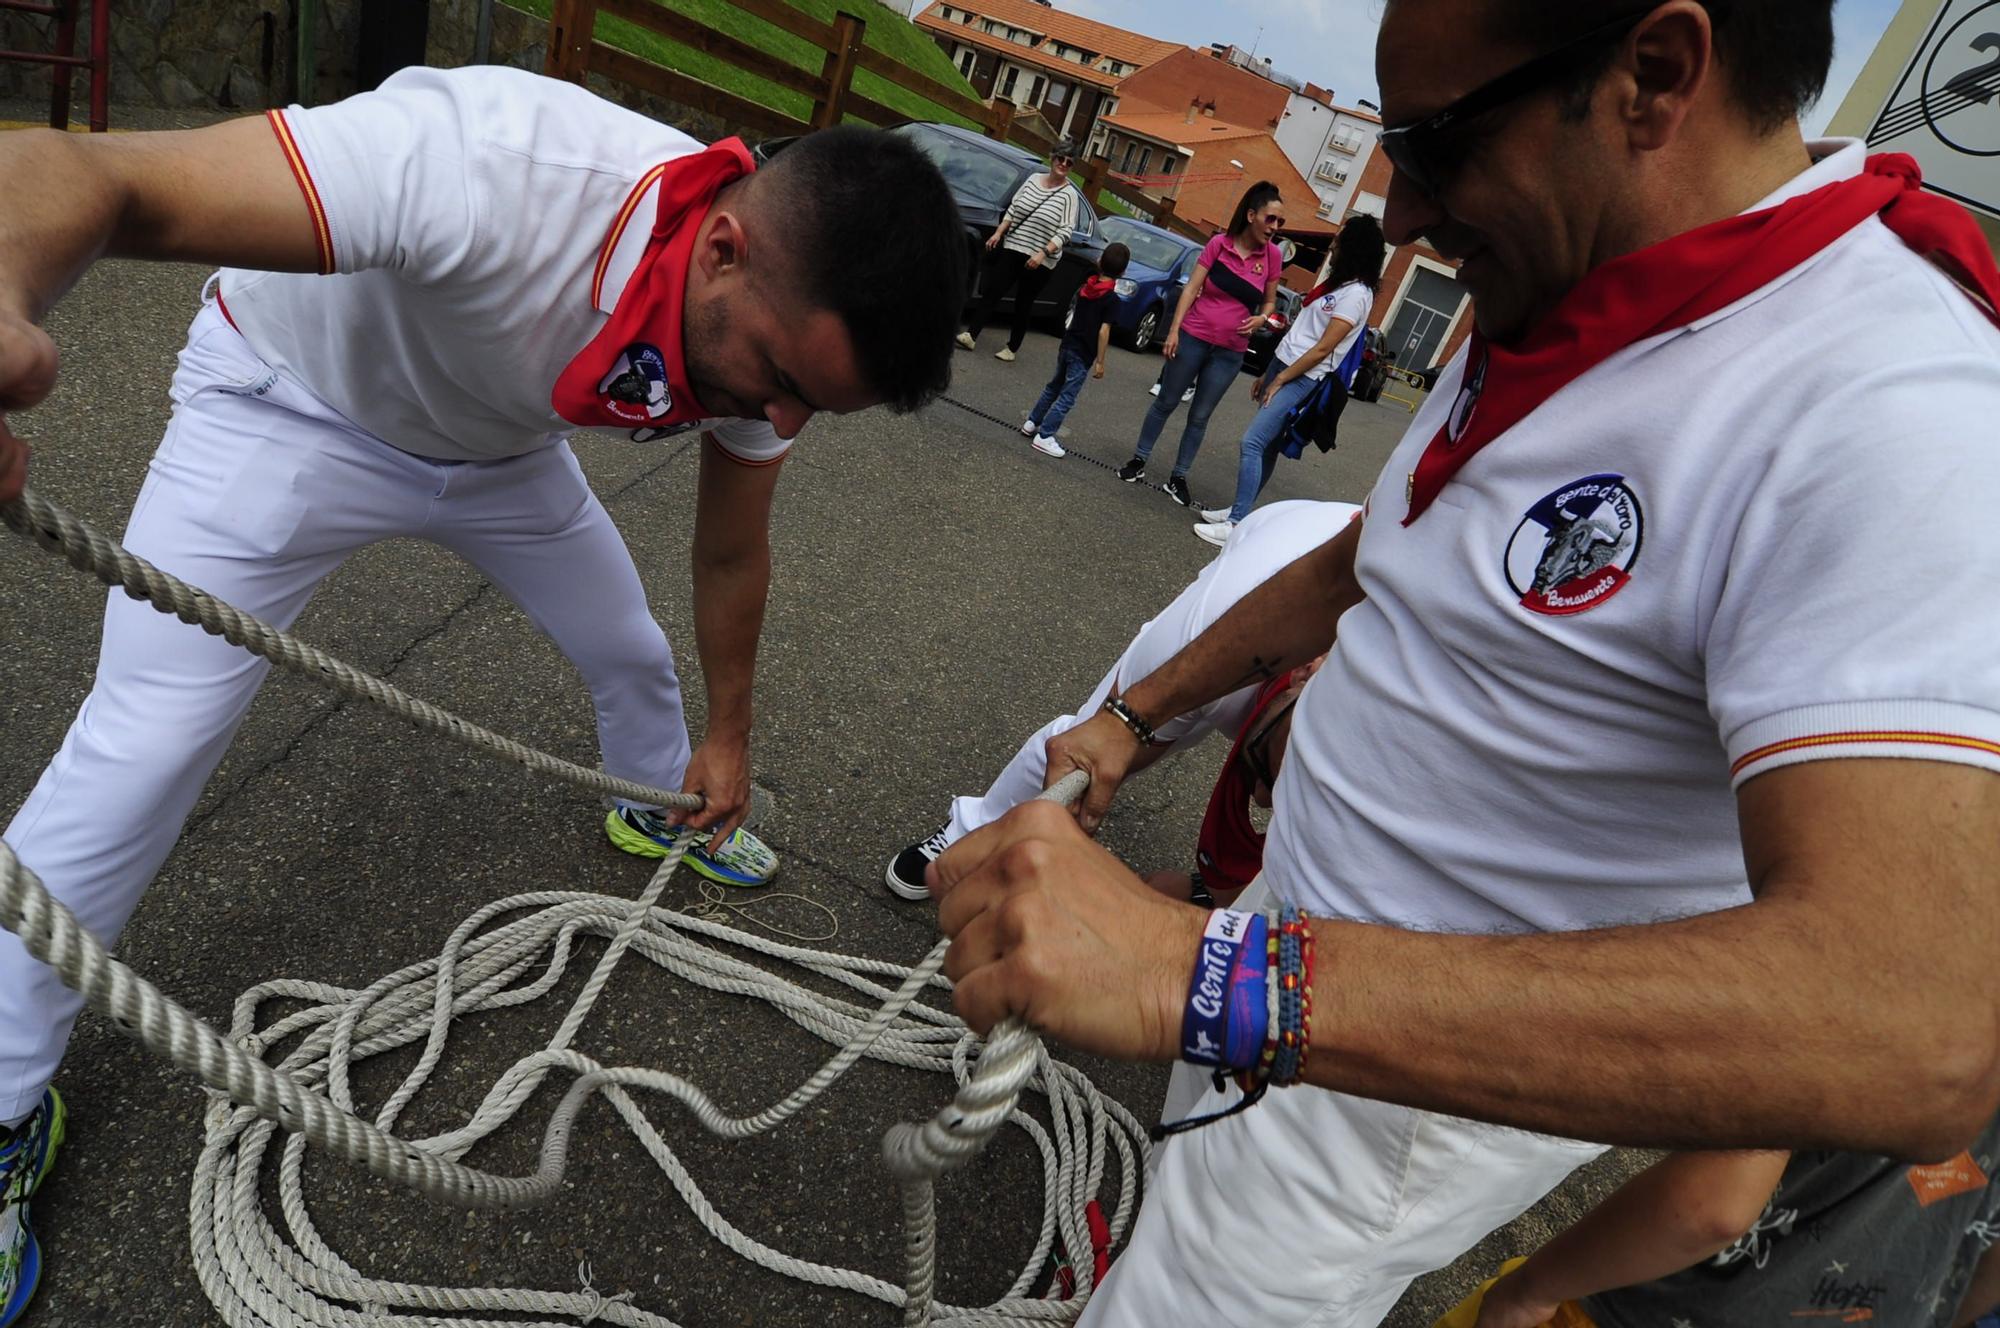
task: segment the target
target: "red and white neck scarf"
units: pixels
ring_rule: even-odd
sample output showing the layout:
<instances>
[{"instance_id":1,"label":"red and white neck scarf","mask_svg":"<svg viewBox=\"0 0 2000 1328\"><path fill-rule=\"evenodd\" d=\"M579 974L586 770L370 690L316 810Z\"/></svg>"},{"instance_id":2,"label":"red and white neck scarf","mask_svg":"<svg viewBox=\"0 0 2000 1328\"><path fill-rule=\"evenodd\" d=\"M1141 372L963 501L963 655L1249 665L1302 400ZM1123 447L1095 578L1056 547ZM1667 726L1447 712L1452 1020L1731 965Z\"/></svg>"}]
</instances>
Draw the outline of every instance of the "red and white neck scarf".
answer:
<instances>
[{"instance_id":1,"label":"red and white neck scarf","mask_svg":"<svg viewBox=\"0 0 2000 1328\"><path fill-rule=\"evenodd\" d=\"M1499 347L1473 331L1460 393L1444 425L1426 447L1411 478L1406 526L1420 517L1460 466L1563 387L1626 346L1699 320L1745 298L1817 254L1871 216L1879 216L1899 238L1950 276L2000 326L2000 274L1982 232L1961 206L1921 190L1918 163L1904 153L1870 156L1862 175L1837 181L1769 208L1711 223L1597 267L1517 346Z\"/></svg>"},{"instance_id":2,"label":"red and white neck scarf","mask_svg":"<svg viewBox=\"0 0 2000 1328\"><path fill-rule=\"evenodd\" d=\"M560 374L552 392L552 407L561 418L578 427L669 428L710 418L710 413L696 400L686 374L682 329L683 305L691 256L700 225L723 186L754 171L754 161L740 139L728 138L698 153L669 162L660 172L657 213L643 256L619 297L607 323Z\"/></svg>"}]
</instances>

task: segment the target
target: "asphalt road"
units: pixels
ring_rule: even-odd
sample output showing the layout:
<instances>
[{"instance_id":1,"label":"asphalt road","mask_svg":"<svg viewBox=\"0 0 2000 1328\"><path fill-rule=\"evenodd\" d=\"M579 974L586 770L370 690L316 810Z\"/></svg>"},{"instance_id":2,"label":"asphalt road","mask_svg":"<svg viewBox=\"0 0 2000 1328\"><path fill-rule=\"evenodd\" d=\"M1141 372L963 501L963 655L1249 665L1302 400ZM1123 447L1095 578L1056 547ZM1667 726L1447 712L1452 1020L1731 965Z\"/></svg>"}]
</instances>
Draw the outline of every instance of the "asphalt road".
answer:
<instances>
[{"instance_id":1,"label":"asphalt road","mask_svg":"<svg viewBox=\"0 0 2000 1328\"><path fill-rule=\"evenodd\" d=\"M1114 349L1107 380L1089 385L1063 436L1070 458L1041 458L1011 429L1045 380L1056 343L1036 333L1016 364L998 363L985 350L961 355L950 399L910 418L879 411L813 423L785 469L774 530L776 575L760 663L755 775L775 800L761 830L784 859L782 887L827 906L840 928L829 948L913 964L936 940L930 908L892 900L879 883L885 858L939 824L950 795L979 789L1026 734L1079 699L1138 626L1192 578L1213 552L1190 534L1191 512L1109 473L1128 453L1158 360ZM434 952L458 921L488 899L538 887L636 894L649 869L605 844L592 798L448 744L296 679L268 684L120 945L120 955L206 1019L225 1024L237 992L278 975L357 987ZM586 1256L600 1288L694 1327L894 1323L884 1306L766 1274L711 1242L601 1103L582 1117L566 1198L539 1212L467 1215L443 1210L328 1164L314 1164L313 1216L334 1247L373 1276L571 1289ZM186 1210L205 1097L191 1081L86 1014L59 1081L73 1109L69 1145L35 1209L48 1267L29 1325L195 1325L217 1321L189 1266ZM595 760L591 710L576 674L503 596L435 547L399 541L360 553L326 583L298 628L310 640L466 717L585 764ZM718 1144L669 1104L653 1117L728 1219L785 1251L901 1280L898 1204L876 1153L886 1124L929 1114L949 1096L944 1079L869 1065L787 1128L748 1144ZM203 274L113 262L91 272L49 320L65 360L57 395L15 425L35 442L34 486L107 530L121 528L167 414L166 381ZM579 1044L604 1060L674 1069L741 1111L778 1099L828 1053L764 1006L695 990L629 960ZM0 542L0 808L18 806L61 737L92 676L103 590L11 536ZM685 445L586 440L577 447L692 675L688 564L695 456ZM1041 1212L1039 1163L1016 1132L940 1187L943 1296L964 1305L999 1295L1031 1248ZM1104 840L1140 868L1185 865L1221 748L1214 743L1129 790ZM414 1113L430 1128L466 1111L503 1067L544 1041L564 1005L557 999L468 1021L442 1082ZM1358 499L1409 417L1398 407L1353 405L1336 454L1281 466L1267 496ZM1421 1326L1504 1253L1522 1251L1631 1164L1605 1162L1452 1271L1422 1282L1392 1322ZM1226 499L1250 405L1245 377L1214 418L1192 485L1204 503ZM556 1090L549 1086L472 1161L523 1171ZM1084 1061L1101 1087L1147 1117L1157 1108L1160 1072ZM359 1080L377 1103L411 1055L395 1055ZM765 916L798 929L821 924L781 900ZM697 898L685 871L665 901L678 908ZM1152 476L1162 480L1179 429L1177 415ZM703 720L699 677L689 677L692 724ZM104 806L104 834L118 836L122 808Z\"/></svg>"}]
</instances>

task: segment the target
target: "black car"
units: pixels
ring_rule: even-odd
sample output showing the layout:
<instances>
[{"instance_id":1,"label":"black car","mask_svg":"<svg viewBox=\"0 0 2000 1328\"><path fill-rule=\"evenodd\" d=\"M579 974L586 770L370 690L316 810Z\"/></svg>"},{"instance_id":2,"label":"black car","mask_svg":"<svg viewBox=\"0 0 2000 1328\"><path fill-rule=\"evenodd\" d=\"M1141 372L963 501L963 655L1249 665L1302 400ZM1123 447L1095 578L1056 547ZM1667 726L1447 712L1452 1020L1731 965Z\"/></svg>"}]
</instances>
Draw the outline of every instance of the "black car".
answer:
<instances>
[{"instance_id":1,"label":"black car","mask_svg":"<svg viewBox=\"0 0 2000 1328\"><path fill-rule=\"evenodd\" d=\"M937 164L952 192L967 230L971 285L966 296L968 303L976 298L985 240L991 235L1019 186L1029 175L1046 170L1046 162L1026 151L955 126L913 121L890 130L911 140ZM1108 242L1099 232L1096 213L1079 186L1080 222L1049 281L1042 287L1033 307L1032 314L1052 321L1063 319L1082 280L1094 272ZM1001 300L999 308L1012 309L1012 295Z\"/></svg>"}]
</instances>

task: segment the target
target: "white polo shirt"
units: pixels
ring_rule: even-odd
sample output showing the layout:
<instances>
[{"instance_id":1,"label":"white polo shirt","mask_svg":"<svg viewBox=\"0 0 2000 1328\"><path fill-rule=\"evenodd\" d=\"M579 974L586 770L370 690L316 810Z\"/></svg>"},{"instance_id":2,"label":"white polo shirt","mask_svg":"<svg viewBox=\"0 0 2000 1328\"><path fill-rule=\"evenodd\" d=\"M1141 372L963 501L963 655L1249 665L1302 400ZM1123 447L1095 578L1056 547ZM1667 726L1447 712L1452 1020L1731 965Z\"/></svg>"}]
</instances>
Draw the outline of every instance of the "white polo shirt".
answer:
<instances>
[{"instance_id":1,"label":"white polo shirt","mask_svg":"<svg viewBox=\"0 0 2000 1328\"><path fill-rule=\"evenodd\" d=\"M1346 320L1350 325L1349 332L1325 358L1302 376L1316 382L1341 364L1364 327L1372 307L1373 293L1362 283L1355 281L1346 283L1304 306L1275 353L1277 358L1287 364L1295 362L1316 344L1334 318Z\"/></svg>"},{"instance_id":2,"label":"white polo shirt","mask_svg":"<svg viewBox=\"0 0 2000 1328\"><path fill-rule=\"evenodd\" d=\"M1458 394L1464 354L1444 374L1371 492L1356 568L1368 598L1340 620L1337 649L1303 694L1278 786L1264 869L1280 895L1314 910L1411 927L1476 932L1573 929L1662 920L1749 901L1733 792L1745 780L1794 761L1900 756L2000 768L2000 335L1945 277L1872 218L1795 271L1699 323L1634 344L1583 375L1467 461L1424 515L1407 527L1406 480ZM1760 207L1861 172L1861 146L1822 143L1820 160Z\"/></svg>"},{"instance_id":3,"label":"white polo shirt","mask_svg":"<svg viewBox=\"0 0 2000 1328\"><path fill-rule=\"evenodd\" d=\"M219 282L224 308L253 349L364 430L404 451L443 460L485 460L521 454L555 443L575 429L554 412L550 395L561 371L599 332L644 251L655 207L658 166L703 148L702 143L570 84L506 67L406 68L370 92L330 106L269 113L320 235L322 276L225 269ZM774 462L789 448L762 419L704 423L729 455L750 463Z\"/></svg>"}]
</instances>

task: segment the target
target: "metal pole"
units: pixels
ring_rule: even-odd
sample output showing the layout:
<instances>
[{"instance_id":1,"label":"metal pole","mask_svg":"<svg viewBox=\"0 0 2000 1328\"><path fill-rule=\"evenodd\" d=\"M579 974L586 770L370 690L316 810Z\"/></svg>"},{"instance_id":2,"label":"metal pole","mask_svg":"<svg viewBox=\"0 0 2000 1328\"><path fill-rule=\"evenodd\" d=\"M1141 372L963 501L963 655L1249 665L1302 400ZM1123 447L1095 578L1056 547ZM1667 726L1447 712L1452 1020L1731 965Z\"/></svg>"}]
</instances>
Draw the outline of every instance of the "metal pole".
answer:
<instances>
[{"instance_id":1,"label":"metal pole","mask_svg":"<svg viewBox=\"0 0 2000 1328\"><path fill-rule=\"evenodd\" d=\"M493 0L478 0L472 59L472 63L481 65L489 63L491 53Z\"/></svg>"}]
</instances>

